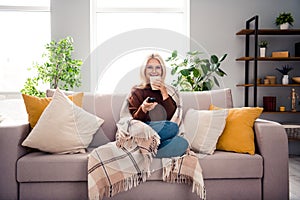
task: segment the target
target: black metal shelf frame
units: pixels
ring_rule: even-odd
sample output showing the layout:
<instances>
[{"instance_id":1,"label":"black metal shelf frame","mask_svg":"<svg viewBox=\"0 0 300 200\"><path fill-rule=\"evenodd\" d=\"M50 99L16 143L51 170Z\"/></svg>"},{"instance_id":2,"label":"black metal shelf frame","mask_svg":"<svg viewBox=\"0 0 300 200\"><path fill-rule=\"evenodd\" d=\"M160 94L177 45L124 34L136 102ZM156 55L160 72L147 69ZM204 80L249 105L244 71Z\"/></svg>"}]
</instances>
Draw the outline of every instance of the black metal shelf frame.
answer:
<instances>
[{"instance_id":1,"label":"black metal shelf frame","mask_svg":"<svg viewBox=\"0 0 300 200\"><path fill-rule=\"evenodd\" d=\"M250 24L253 23L254 23L254 47L254 61L253 59L254 65L254 80L258 80L257 79L257 63L258 51L257 47L258 43L258 17L257 15L253 17L246 21L246 29L250 29ZM249 57L250 55L250 35L248 34L246 35L245 44L245 57ZM246 60L245 63L245 84L249 84L249 70L250 60ZM257 85L256 81L254 81L253 93L254 107L258 106L257 105ZM249 87L245 87L244 92L244 97L245 97L244 101L244 105L247 106L249 105Z\"/></svg>"}]
</instances>

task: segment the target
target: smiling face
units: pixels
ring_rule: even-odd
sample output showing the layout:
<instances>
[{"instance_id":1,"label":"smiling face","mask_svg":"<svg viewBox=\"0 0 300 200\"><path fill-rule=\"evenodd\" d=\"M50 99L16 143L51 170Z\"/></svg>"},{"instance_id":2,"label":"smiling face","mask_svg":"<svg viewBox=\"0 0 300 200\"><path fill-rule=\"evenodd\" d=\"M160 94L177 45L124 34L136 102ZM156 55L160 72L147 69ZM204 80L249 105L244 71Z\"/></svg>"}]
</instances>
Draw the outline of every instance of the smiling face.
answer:
<instances>
[{"instance_id":1,"label":"smiling face","mask_svg":"<svg viewBox=\"0 0 300 200\"><path fill-rule=\"evenodd\" d=\"M166 67L163 58L158 54L151 54L147 56L140 68L140 72L141 86L144 87L148 84L150 83L150 76L159 76L161 77L161 81L164 82L166 74Z\"/></svg>"},{"instance_id":2,"label":"smiling face","mask_svg":"<svg viewBox=\"0 0 300 200\"><path fill-rule=\"evenodd\" d=\"M148 83L150 79L150 76L162 76L162 68L161 64L157 59L153 58L152 58L148 60L145 70L145 73Z\"/></svg>"}]
</instances>

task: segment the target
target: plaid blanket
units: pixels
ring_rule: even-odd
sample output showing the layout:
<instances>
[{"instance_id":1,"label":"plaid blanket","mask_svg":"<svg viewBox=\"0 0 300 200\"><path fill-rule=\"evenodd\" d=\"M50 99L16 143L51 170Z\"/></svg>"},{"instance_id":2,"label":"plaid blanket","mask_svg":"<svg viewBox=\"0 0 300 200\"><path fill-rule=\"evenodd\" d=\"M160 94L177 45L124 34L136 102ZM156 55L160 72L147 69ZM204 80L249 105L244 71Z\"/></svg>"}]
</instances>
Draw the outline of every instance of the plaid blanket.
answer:
<instances>
[{"instance_id":1,"label":"plaid blanket","mask_svg":"<svg viewBox=\"0 0 300 200\"><path fill-rule=\"evenodd\" d=\"M128 109L128 103L127 98L122 107L120 115L120 119L117 125L116 141L101 146L95 149L89 154L88 167L88 187L90 199L102 199L104 196L111 197L120 192L129 190L143 182L150 176L150 168L151 162L157 151L157 148L160 143L160 137L150 126L138 120L134 120ZM189 183L193 182L193 193L195 189L197 193L202 199L203 195L204 187L202 175L202 171L197 159L193 159L190 153L180 158L164 159L164 175L163 180L170 182L184 182ZM177 108L171 120L181 126L182 108L182 102L177 90L171 86L167 86L168 93L173 98L177 105ZM173 166L181 166L178 172L178 167Z\"/></svg>"},{"instance_id":2,"label":"plaid blanket","mask_svg":"<svg viewBox=\"0 0 300 200\"><path fill-rule=\"evenodd\" d=\"M200 198L201 199L206 199L206 194L202 173L202 169L196 156L194 152L190 151L186 151L188 152L184 155L180 157L174 158L164 158L162 159L163 167L163 181L169 182L172 183L183 183L192 184L192 192L196 192L196 193Z\"/></svg>"}]
</instances>

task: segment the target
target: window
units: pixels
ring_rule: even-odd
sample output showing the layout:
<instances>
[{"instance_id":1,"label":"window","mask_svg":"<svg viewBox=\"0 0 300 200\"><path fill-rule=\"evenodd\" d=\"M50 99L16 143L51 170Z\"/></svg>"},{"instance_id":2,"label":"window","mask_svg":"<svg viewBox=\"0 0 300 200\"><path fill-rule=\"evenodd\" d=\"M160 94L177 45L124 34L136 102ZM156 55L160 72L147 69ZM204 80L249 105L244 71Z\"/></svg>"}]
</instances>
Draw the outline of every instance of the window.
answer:
<instances>
[{"instance_id":1,"label":"window","mask_svg":"<svg viewBox=\"0 0 300 200\"><path fill-rule=\"evenodd\" d=\"M19 92L22 88L27 78L33 76L33 71L28 71L28 68L32 67L34 63L41 62L42 55L45 51L45 44L49 43L50 39L50 0L0 0L0 25L1 29L0 46L0 92Z\"/></svg>"},{"instance_id":2,"label":"window","mask_svg":"<svg viewBox=\"0 0 300 200\"><path fill-rule=\"evenodd\" d=\"M96 7L94 49L100 48L103 43L113 40L128 32L132 33L136 30L149 29L162 30L162 31L166 30L189 37L189 1L185 0L129 0L125 1L121 0L97 0ZM153 44L153 47L145 45L146 46L139 46L133 49L128 49L123 52L120 52L121 47L114 47L117 53L119 51L119 55L114 55L111 62L106 66L97 63L97 59L101 57L101 55L94 55L95 59L93 67L98 70L98 73L90 73L93 75L97 74L98 77L94 77L95 81L95 90L101 93L124 92L128 92L133 83L139 82L138 71L141 64L146 56L147 55L154 52L159 53L163 56L168 56L170 49L165 49ZM143 38L139 40L149 40L150 35L138 35L136 39ZM126 45L126 42L131 42L129 41L123 41L120 45ZM120 82L122 78L125 84ZM135 39L133 35L132 43ZM161 40L163 38L157 38L157 40ZM151 34L151 30L147 33Z\"/></svg>"}]
</instances>

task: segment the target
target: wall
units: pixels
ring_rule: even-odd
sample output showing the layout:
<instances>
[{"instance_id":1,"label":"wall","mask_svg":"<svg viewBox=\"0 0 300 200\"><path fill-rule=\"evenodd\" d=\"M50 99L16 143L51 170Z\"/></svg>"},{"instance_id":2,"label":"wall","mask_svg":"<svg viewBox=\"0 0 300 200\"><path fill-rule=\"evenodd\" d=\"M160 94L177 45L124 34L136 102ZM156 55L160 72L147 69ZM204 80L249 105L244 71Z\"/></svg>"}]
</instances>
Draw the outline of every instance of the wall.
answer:
<instances>
[{"instance_id":1,"label":"wall","mask_svg":"<svg viewBox=\"0 0 300 200\"><path fill-rule=\"evenodd\" d=\"M74 40L74 51L73 55L75 59L81 59L85 61L89 55L91 50L90 39L90 0L51 0L51 39L54 40L60 40L60 39L68 36L72 36ZM88 67L82 70L82 80L89 80L91 71ZM83 91L89 91L90 85L88 81L84 81L79 89Z\"/></svg>"},{"instance_id":2,"label":"wall","mask_svg":"<svg viewBox=\"0 0 300 200\"><path fill-rule=\"evenodd\" d=\"M300 0L253 0L249 1L245 0L228 0L224 1L220 0L216 0L212 1L208 0L191 0L191 37L204 46L208 52L214 53L218 55L222 55L228 52L228 56L222 67L229 75L224 79L224 86L232 89L234 98L234 106L243 106L244 102L243 95L243 88L235 86L239 83L244 83L244 62L236 62L235 59L244 55L244 36L237 36L234 34L245 27L245 21L256 15L259 15L259 27L264 28L277 28L274 22L280 12L291 12L295 18L294 28L300 28ZM267 67L259 69L260 78L271 73L277 76L279 81L280 74L270 68L275 66L280 67L282 63L258 63ZM283 48L290 50L293 55L294 53L294 42L287 41L285 37L285 43L278 44ZM265 38L271 42L268 49L269 54L274 49L278 48L277 44L281 41L277 39L273 40L269 37ZM268 87L268 90L261 91L262 93L270 91ZM258 104L262 105L261 99ZM300 37L298 35L298 41L300 41ZM300 95L300 89L298 89L299 93Z\"/></svg>"}]
</instances>

